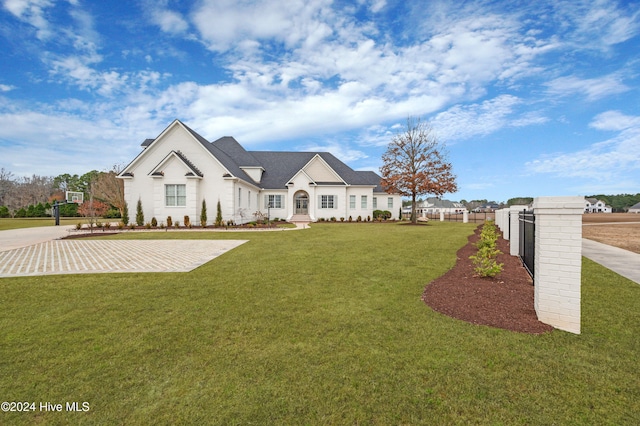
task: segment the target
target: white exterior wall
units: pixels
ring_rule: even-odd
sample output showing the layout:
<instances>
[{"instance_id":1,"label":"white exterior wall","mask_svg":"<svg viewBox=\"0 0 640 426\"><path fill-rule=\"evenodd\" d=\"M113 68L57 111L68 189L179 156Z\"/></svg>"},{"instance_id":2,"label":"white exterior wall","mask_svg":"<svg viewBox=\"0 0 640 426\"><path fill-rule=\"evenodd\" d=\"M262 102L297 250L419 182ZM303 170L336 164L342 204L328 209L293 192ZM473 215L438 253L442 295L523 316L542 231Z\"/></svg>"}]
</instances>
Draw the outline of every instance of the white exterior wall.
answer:
<instances>
[{"instance_id":1,"label":"white exterior wall","mask_svg":"<svg viewBox=\"0 0 640 426\"><path fill-rule=\"evenodd\" d=\"M166 165L163 170L165 176L153 177L146 177L153 189L153 201L149 204L143 204L145 212L145 221L150 222L152 217L155 217L158 223L162 222L166 223L167 216L171 216L174 223L178 221L183 224L185 215L189 216L191 223L194 224L199 220L199 213L201 206L198 206L198 191L200 182L200 178L191 178L187 179L184 175L189 170L184 166L178 158L172 158ZM184 184L186 187L186 206L165 206L165 185L169 184Z\"/></svg>"},{"instance_id":2,"label":"white exterior wall","mask_svg":"<svg viewBox=\"0 0 640 426\"><path fill-rule=\"evenodd\" d=\"M375 210L390 211L393 219L399 219L399 209L402 208L402 199L401 195L395 194L381 193L377 192L373 193L373 197L377 197L377 206L373 208L373 201L371 204L371 214L373 218L373 211ZM388 200L390 197L393 201L393 206L391 207L388 206Z\"/></svg>"},{"instance_id":3,"label":"white exterior wall","mask_svg":"<svg viewBox=\"0 0 640 426\"><path fill-rule=\"evenodd\" d=\"M317 220L321 218L328 220L335 216L337 220L345 214L348 202L347 191L347 186L317 186L312 194L310 191L310 213L313 212L312 219ZM334 209L322 209L320 203L320 197L323 195L332 195L338 198L334 198ZM349 216L344 216L345 220Z\"/></svg>"},{"instance_id":4,"label":"white exterior wall","mask_svg":"<svg viewBox=\"0 0 640 426\"><path fill-rule=\"evenodd\" d=\"M224 221L234 219L236 213L233 195L235 187L234 179L226 179L222 176L227 172L205 148L180 126L175 126L144 150L144 155L135 160L129 167L129 172L134 173L134 178L125 178L125 199L128 204L130 220L135 223L136 205L140 195L146 222L150 222L152 217L156 217L158 222L167 222L167 217L171 216L173 221L183 223L185 214L189 216L192 224L199 224L202 200L206 199L209 220L214 220L217 213L217 201L220 200ZM164 172L164 176L154 177L149 175L171 151L180 151L205 175L202 179L184 176L189 170L177 157L171 158L159 169ZM186 207L165 207L165 184L186 184L187 203Z\"/></svg>"},{"instance_id":5,"label":"white exterior wall","mask_svg":"<svg viewBox=\"0 0 640 426\"><path fill-rule=\"evenodd\" d=\"M265 190L260 193L260 211L266 214L269 212L271 219L275 218L279 218L286 219L289 215L289 211L293 212L293 202L288 195L288 190ZM280 195L282 198L282 208L274 208L268 209L265 203L265 196L269 195Z\"/></svg>"},{"instance_id":6,"label":"white exterior wall","mask_svg":"<svg viewBox=\"0 0 640 426\"><path fill-rule=\"evenodd\" d=\"M340 217L344 217L347 221L350 215L353 221L357 220L358 216L360 216L362 221L366 221L368 216L372 218L373 207L373 193L372 188L368 187L364 188L360 187L349 187L346 192L345 209L344 213L337 216L338 221ZM366 208L362 208L361 197L366 195L367 201ZM355 208L352 209L350 205L350 197L355 195Z\"/></svg>"},{"instance_id":7,"label":"white exterior wall","mask_svg":"<svg viewBox=\"0 0 640 426\"><path fill-rule=\"evenodd\" d=\"M260 210L257 198L260 194L260 190L254 186L246 184L245 182L235 179L233 187L233 221L237 224L242 224L255 220L255 213Z\"/></svg>"},{"instance_id":8,"label":"white exterior wall","mask_svg":"<svg viewBox=\"0 0 640 426\"><path fill-rule=\"evenodd\" d=\"M534 200L533 207L536 219L535 230L535 291L534 302L538 319L559 329L580 334L581 302L582 222L582 214L584 210L584 197L539 197Z\"/></svg>"}]
</instances>

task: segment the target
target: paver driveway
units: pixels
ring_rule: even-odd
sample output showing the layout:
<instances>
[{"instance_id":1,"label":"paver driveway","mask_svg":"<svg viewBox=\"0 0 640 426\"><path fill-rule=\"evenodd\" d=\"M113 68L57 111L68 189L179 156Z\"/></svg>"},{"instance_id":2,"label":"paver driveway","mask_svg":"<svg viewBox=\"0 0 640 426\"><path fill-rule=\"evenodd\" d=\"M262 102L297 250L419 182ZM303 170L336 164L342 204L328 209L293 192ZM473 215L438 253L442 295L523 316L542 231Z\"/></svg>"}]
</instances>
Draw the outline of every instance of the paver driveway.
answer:
<instances>
[{"instance_id":1,"label":"paver driveway","mask_svg":"<svg viewBox=\"0 0 640 426\"><path fill-rule=\"evenodd\" d=\"M54 274L125 272L187 272L246 242L246 240L134 240L54 240L0 252L0 277L26 276Z\"/></svg>"}]
</instances>

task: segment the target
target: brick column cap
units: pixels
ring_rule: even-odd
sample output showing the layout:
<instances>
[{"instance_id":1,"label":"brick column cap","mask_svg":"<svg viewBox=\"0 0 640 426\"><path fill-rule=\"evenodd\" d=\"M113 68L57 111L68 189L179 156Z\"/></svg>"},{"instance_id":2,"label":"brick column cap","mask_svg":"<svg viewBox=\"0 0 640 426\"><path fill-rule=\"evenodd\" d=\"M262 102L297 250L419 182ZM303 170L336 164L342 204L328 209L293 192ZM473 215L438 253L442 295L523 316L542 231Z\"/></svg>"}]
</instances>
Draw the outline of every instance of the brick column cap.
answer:
<instances>
[{"instance_id":1,"label":"brick column cap","mask_svg":"<svg viewBox=\"0 0 640 426\"><path fill-rule=\"evenodd\" d=\"M584 197L580 196L560 196L556 197L538 197L534 199L533 208L536 214L581 214L584 212L585 204Z\"/></svg>"}]
</instances>

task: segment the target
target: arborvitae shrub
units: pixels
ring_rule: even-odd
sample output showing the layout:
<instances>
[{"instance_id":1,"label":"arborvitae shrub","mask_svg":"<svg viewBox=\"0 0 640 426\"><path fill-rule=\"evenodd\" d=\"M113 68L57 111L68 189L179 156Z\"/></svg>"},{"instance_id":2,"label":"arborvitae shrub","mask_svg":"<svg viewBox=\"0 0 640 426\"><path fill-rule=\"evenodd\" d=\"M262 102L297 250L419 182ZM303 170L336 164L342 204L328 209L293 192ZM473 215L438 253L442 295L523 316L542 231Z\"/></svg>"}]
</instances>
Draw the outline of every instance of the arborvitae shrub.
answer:
<instances>
[{"instance_id":1,"label":"arborvitae shrub","mask_svg":"<svg viewBox=\"0 0 640 426\"><path fill-rule=\"evenodd\" d=\"M141 227L144 223L144 214L143 212L141 200L139 199L137 203L136 212L136 224Z\"/></svg>"},{"instance_id":2,"label":"arborvitae shrub","mask_svg":"<svg viewBox=\"0 0 640 426\"><path fill-rule=\"evenodd\" d=\"M203 198L201 211L200 218L200 224L202 227L206 227L208 218L207 217L207 211L206 202Z\"/></svg>"},{"instance_id":3,"label":"arborvitae shrub","mask_svg":"<svg viewBox=\"0 0 640 426\"><path fill-rule=\"evenodd\" d=\"M223 221L221 207L220 201L218 199L217 206L217 211L216 215L215 226L221 226L223 225Z\"/></svg>"}]
</instances>

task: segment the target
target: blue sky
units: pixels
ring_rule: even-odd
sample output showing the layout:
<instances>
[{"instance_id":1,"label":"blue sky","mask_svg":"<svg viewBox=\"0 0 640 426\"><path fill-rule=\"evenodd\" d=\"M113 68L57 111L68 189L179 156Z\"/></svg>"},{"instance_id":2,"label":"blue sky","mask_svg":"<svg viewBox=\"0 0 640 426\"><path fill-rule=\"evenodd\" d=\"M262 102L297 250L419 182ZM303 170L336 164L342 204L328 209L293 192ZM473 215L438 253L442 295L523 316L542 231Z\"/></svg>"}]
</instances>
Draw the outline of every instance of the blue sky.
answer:
<instances>
[{"instance_id":1,"label":"blue sky","mask_svg":"<svg viewBox=\"0 0 640 426\"><path fill-rule=\"evenodd\" d=\"M359 0L355 1L308 0L266 1L230 0L171 1L0 0L0 167L17 175L53 175L111 169L112 164L126 164L139 153L142 140L156 136L177 117L210 141L229 134L250 150L328 150L355 169L379 171L382 154L393 135L402 130L408 116L418 116L430 122L440 140L446 144L460 190L444 198L505 201L511 197L640 193L640 3L602 0L494 1Z\"/></svg>"}]
</instances>

